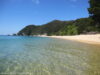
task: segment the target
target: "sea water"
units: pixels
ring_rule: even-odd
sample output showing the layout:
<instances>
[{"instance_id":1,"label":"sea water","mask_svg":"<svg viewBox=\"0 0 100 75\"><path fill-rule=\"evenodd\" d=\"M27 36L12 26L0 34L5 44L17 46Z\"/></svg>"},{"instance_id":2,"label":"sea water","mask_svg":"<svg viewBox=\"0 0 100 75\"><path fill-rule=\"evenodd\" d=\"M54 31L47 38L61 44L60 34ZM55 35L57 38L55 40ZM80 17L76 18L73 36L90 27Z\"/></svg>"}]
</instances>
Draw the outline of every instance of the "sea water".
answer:
<instances>
[{"instance_id":1,"label":"sea water","mask_svg":"<svg viewBox=\"0 0 100 75\"><path fill-rule=\"evenodd\" d=\"M100 75L100 45L91 45L77 42L73 41L59 39L43 37L37 37L13 36L0 36L0 75Z\"/></svg>"}]
</instances>

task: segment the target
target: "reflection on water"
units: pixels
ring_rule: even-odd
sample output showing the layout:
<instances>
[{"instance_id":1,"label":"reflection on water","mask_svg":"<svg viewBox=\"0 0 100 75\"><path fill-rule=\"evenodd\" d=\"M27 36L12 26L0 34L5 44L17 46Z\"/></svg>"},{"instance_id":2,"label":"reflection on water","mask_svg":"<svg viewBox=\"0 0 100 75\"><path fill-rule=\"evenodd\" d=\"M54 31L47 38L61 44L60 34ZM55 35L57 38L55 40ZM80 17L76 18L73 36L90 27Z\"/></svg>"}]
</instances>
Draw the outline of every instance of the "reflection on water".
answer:
<instances>
[{"instance_id":1,"label":"reflection on water","mask_svg":"<svg viewBox=\"0 0 100 75\"><path fill-rule=\"evenodd\" d=\"M22 37L0 36L0 75L13 75L11 74L20 75L100 75L100 46L92 45L85 44L72 41L57 39L50 38L36 37Z\"/></svg>"}]
</instances>

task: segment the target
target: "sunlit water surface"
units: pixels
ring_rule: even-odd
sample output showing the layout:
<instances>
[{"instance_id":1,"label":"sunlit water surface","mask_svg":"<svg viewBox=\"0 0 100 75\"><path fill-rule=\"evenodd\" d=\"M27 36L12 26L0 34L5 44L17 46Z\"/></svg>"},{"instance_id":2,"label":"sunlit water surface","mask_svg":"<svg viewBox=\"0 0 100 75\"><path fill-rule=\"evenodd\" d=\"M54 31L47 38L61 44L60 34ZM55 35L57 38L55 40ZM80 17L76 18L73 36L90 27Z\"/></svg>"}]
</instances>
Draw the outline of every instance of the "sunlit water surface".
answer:
<instances>
[{"instance_id":1,"label":"sunlit water surface","mask_svg":"<svg viewBox=\"0 0 100 75\"><path fill-rule=\"evenodd\" d=\"M100 45L92 45L71 41L59 39L48 38L44 37L31 37L7 36L0 36L0 75L36 75L100 75Z\"/></svg>"}]
</instances>

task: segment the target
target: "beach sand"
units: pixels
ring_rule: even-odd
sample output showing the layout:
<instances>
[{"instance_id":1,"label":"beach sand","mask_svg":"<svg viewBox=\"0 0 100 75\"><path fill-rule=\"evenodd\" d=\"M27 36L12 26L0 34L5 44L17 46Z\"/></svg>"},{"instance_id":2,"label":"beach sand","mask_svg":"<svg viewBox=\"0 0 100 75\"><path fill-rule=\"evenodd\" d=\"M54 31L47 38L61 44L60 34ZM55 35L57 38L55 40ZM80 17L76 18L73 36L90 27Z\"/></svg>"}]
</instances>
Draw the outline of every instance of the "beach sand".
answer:
<instances>
[{"instance_id":1,"label":"beach sand","mask_svg":"<svg viewBox=\"0 0 100 75\"><path fill-rule=\"evenodd\" d=\"M100 46L100 34L94 34L90 35L81 35L69 36L45 36L48 37L53 38L64 39L76 41L90 44L99 44Z\"/></svg>"}]
</instances>

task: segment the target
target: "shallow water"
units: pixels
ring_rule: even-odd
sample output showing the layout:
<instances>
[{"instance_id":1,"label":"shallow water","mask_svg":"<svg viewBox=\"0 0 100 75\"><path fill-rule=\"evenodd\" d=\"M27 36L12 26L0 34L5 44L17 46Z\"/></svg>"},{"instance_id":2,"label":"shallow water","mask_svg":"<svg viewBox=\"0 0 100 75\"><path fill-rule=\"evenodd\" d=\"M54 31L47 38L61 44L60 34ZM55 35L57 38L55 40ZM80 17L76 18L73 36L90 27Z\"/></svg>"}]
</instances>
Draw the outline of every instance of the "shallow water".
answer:
<instances>
[{"instance_id":1,"label":"shallow water","mask_svg":"<svg viewBox=\"0 0 100 75\"><path fill-rule=\"evenodd\" d=\"M31 37L7 36L0 36L0 75L100 75L100 45L91 45L77 42L66 40L50 38L36 37Z\"/></svg>"}]
</instances>

